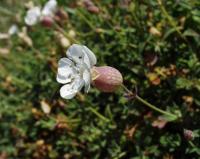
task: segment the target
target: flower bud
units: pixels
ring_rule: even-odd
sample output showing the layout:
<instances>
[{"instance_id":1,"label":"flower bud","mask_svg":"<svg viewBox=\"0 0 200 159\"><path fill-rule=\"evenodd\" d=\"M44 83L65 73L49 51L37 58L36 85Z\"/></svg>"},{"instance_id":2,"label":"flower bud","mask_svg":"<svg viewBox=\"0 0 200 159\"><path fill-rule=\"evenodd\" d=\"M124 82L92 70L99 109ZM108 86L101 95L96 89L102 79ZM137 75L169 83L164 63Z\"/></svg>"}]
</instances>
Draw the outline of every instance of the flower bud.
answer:
<instances>
[{"instance_id":1,"label":"flower bud","mask_svg":"<svg viewBox=\"0 0 200 159\"><path fill-rule=\"evenodd\" d=\"M194 138L194 136L193 131L185 129L184 128L184 132L183 133L186 140L193 140Z\"/></svg>"},{"instance_id":2,"label":"flower bud","mask_svg":"<svg viewBox=\"0 0 200 159\"><path fill-rule=\"evenodd\" d=\"M93 83L96 88L103 92L113 92L122 84L123 80L123 78L120 72L116 69L112 67L108 66L103 66L101 67L93 67L92 71L93 72L91 73L96 75L95 79L93 79Z\"/></svg>"},{"instance_id":3,"label":"flower bud","mask_svg":"<svg viewBox=\"0 0 200 159\"><path fill-rule=\"evenodd\" d=\"M60 20L68 20L69 18L69 16L67 12L66 12L62 9L61 9L56 12L56 16L60 18Z\"/></svg>"},{"instance_id":4,"label":"flower bud","mask_svg":"<svg viewBox=\"0 0 200 159\"><path fill-rule=\"evenodd\" d=\"M41 23L44 27L48 27L48 28L52 27L54 21L53 21L52 17L48 16L44 16L43 18L42 16Z\"/></svg>"},{"instance_id":5,"label":"flower bud","mask_svg":"<svg viewBox=\"0 0 200 159\"><path fill-rule=\"evenodd\" d=\"M87 9L89 12L97 14L100 12L99 8L95 6L89 6Z\"/></svg>"},{"instance_id":6,"label":"flower bud","mask_svg":"<svg viewBox=\"0 0 200 159\"><path fill-rule=\"evenodd\" d=\"M91 0L84 0L83 3L86 7L91 6L95 5L94 4Z\"/></svg>"},{"instance_id":7,"label":"flower bud","mask_svg":"<svg viewBox=\"0 0 200 159\"><path fill-rule=\"evenodd\" d=\"M92 13L97 14L100 12L99 8L96 6L94 4L91 0L84 0L83 3L87 10Z\"/></svg>"},{"instance_id":8,"label":"flower bud","mask_svg":"<svg viewBox=\"0 0 200 159\"><path fill-rule=\"evenodd\" d=\"M58 10L57 10L55 14L54 19L56 22L57 23L60 25L65 25L63 24L67 22L69 18L68 13L63 10L64 9L60 9Z\"/></svg>"}]
</instances>

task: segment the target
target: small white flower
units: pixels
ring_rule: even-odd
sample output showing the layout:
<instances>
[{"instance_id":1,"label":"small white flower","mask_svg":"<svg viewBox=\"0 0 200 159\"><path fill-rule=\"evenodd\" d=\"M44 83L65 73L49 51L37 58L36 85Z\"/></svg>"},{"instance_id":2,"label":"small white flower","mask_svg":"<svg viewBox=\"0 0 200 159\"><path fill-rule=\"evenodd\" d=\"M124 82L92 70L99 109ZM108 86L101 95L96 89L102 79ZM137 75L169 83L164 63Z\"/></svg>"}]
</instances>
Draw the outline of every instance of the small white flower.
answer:
<instances>
[{"instance_id":1,"label":"small white flower","mask_svg":"<svg viewBox=\"0 0 200 159\"><path fill-rule=\"evenodd\" d=\"M41 12L40 7L34 7L28 10L26 15L24 19L26 24L31 26L34 25L40 21Z\"/></svg>"},{"instance_id":2,"label":"small white flower","mask_svg":"<svg viewBox=\"0 0 200 159\"><path fill-rule=\"evenodd\" d=\"M55 0L49 0L44 6L41 10L40 7L34 7L28 10L26 15L24 19L26 24L30 26L34 25L41 21L43 17L48 16L53 17L54 14L57 8L57 1Z\"/></svg>"},{"instance_id":3,"label":"small white flower","mask_svg":"<svg viewBox=\"0 0 200 159\"><path fill-rule=\"evenodd\" d=\"M61 87L60 92L61 97L65 98L66 99L70 99L74 97L82 88L82 87L86 88L83 91L88 92L90 88L91 79L91 75L90 70L96 63L96 58L93 52L86 47L86 46L76 44L72 44L67 51L67 58L61 58L58 63L57 83L58 82L65 85Z\"/></svg>"},{"instance_id":4,"label":"small white flower","mask_svg":"<svg viewBox=\"0 0 200 159\"><path fill-rule=\"evenodd\" d=\"M42 15L45 16L53 16L53 15L55 12L57 8L57 1L55 0L49 0L45 5L43 9L42 10Z\"/></svg>"},{"instance_id":5,"label":"small white flower","mask_svg":"<svg viewBox=\"0 0 200 159\"><path fill-rule=\"evenodd\" d=\"M10 36L15 34L18 33L19 30L17 25L15 24L14 24L9 28L8 33Z\"/></svg>"}]
</instances>

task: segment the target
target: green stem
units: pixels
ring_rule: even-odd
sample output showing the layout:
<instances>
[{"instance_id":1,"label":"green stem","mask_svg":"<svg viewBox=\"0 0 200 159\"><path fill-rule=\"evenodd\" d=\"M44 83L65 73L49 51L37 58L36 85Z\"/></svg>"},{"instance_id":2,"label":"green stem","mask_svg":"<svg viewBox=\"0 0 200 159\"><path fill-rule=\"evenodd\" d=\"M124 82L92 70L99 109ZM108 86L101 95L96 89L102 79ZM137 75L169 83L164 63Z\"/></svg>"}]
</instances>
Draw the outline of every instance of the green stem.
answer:
<instances>
[{"instance_id":1,"label":"green stem","mask_svg":"<svg viewBox=\"0 0 200 159\"><path fill-rule=\"evenodd\" d=\"M173 118L177 119L178 117L175 115L161 109L153 105L142 98L137 95L136 94L135 99L136 99L142 103L146 106L162 114L173 117ZM133 94L133 92L131 92L123 83L122 86L125 90L126 91L130 94Z\"/></svg>"},{"instance_id":2,"label":"green stem","mask_svg":"<svg viewBox=\"0 0 200 159\"><path fill-rule=\"evenodd\" d=\"M91 107L89 107L90 111L92 112L101 119L106 122L107 122L111 121L109 119L105 117L93 108Z\"/></svg>"},{"instance_id":3,"label":"green stem","mask_svg":"<svg viewBox=\"0 0 200 159\"><path fill-rule=\"evenodd\" d=\"M96 29L94 25L92 24L90 20L89 21L87 17L84 16L86 15L83 15L81 11L77 11L76 14L77 12L77 17L78 15L81 19L82 17L82 21L83 19L93 31L94 30Z\"/></svg>"},{"instance_id":4,"label":"green stem","mask_svg":"<svg viewBox=\"0 0 200 159\"><path fill-rule=\"evenodd\" d=\"M135 98L146 106L147 106L152 109L162 114L170 116L176 119L177 117L177 116L168 112L158 108L145 100L137 95L136 96Z\"/></svg>"},{"instance_id":5,"label":"green stem","mask_svg":"<svg viewBox=\"0 0 200 159\"><path fill-rule=\"evenodd\" d=\"M191 141L188 141L189 144L194 148L196 148L195 144Z\"/></svg>"},{"instance_id":6,"label":"green stem","mask_svg":"<svg viewBox=\"0 0 200 159\"><path fill-rule=\"evenodd\" d=\"M174 27L174 28L179 35L183 40L187 41L187 40L182 34L176 24L176 23L173 18L169 15L164 6L161 0L157 0L158 5L159 5L161 10L163 14L169 22L172 27Z\"/></svg>"},{"instance_id":7,"label":"green stem","mask_svg":"<svg viewBox=\"0 0 200 159\"><path fill-rule=\"evenodd\" d=\"M131 94L134 94L123 84L121 85L125 90L126 91Z\"/></svg>"}]
</instances>

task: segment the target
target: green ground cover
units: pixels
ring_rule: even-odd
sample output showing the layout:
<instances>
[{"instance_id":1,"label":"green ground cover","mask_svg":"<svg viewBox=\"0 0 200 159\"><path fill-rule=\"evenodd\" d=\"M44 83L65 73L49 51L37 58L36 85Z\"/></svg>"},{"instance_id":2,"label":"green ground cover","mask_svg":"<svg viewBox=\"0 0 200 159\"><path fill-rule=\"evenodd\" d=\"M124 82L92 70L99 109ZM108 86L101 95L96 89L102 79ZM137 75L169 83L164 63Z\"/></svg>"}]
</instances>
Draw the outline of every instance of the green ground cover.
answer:
<instances>
[{"instance_id":1,"label":"green ground cover","mask_svg":"<svg viewBox=\"0 0 200 159\"><path fill-rule=\"evenodd\" d=\"M62 21L58 20L56 25L50 28L46 28L39 24L32 27L26 27L24 20L26 12L27 1L9 0L0 0L0 33L7 32L8 28L14 23L18 24L21 35L16 35L4 40L0 40L0 159L48 159L136 159L198 159L200 155L200 62L200 0L194 0L113 0L93 0L94 5L98 11L92 11L83 5L81 1L63 0L58 0L59 7L68 14L68 18ZM94 52L98 61L97 65L109 65L118 69L123 75L125 84L130 90L134 90L136 85L138 94L151 103L162 109L181 116L176 120L163 119L160 113L154 111L134 100L127 100L121 90L111 94L102 93L93 87L88 94L81 93L71 100L65 100L61 98L58 92L60 85L56 81L57 62L62 57L66 56L66 41L62 43L61 38L68 38L67 42L84 44ZM194 138L190 141L184 134L185 129L192 130ZM35 5L45 4L45 0L35 1ZM22 30L26 30L27 34L22 34Z\"/></svg>"}]
</instances>

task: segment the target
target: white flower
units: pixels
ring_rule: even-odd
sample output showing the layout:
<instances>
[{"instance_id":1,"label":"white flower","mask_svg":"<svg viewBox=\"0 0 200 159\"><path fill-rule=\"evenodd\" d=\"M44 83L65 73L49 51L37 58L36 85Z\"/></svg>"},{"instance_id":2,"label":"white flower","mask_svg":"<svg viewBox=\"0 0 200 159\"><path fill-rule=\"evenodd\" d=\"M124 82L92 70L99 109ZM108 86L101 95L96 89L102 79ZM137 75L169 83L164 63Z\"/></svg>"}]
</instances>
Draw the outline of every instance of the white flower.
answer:
<instances>
[{"instance_id":1,"label":"white flower","mask_svg":"<svg viewBox=\"0 0 200 159\"><path fill-rule=\"evenodd\" d=\"M42 9L39 7L34 7L28 10L26 15L24 19L26 24L30 26L34 25L41 21L44 16L48 16L53 17L54 14L57 8L57 1L55 0L49 0L44 6Z\"/></svg>"},{"instance_id":2,"label":"white flower","mask_svg":"<svg viewBox=\"0 0 200 159\"><path fill-rule=\"evenodd\" d=\"M57 8L57 1L55 0L49 0L45 5L43 9L42 10L42 15L45 16L53 16L53 15L55 12Z\"/></svg>"},{"instance_id":3,"label":"white flower","mask_svg":"<svg viewBox=\"0 0 200 159\"><path fill-rule=\"evenodd\" d=\"M34 25L40 21L41 12L40 7L34 7L28 10L26 15L24 19L26 24L31 26Z\"/></svg>"},{"instance_id":4,"label":"white flower","mask_svg":"<svg viewBox=\"0 0 200 159\"><path fill-rule=\"evenodd\" d=\"M18 33L19 30L17 25L15 24L14 24L9 28L8 33L9 35L13 35L17 33Z\"/></svg>"},{"instance_id":5,"label":"white flower","mask_svg":"<svg viewBox=\"0 0 200 159\"><path fill-rule=\"evenodd\" d=\"M86 46L76 44L72 44L67 51L67 58L61 58L58 63L57 83L58 82L65 85L61 87L60 92L61 97L65 98L66 99L70 99L74 97L84 86L84 92L88 92L90 88L91 79L91 75L90 70L96 63L96 58L93 52L86 47Z\"/></svg>"}]
</instances>

